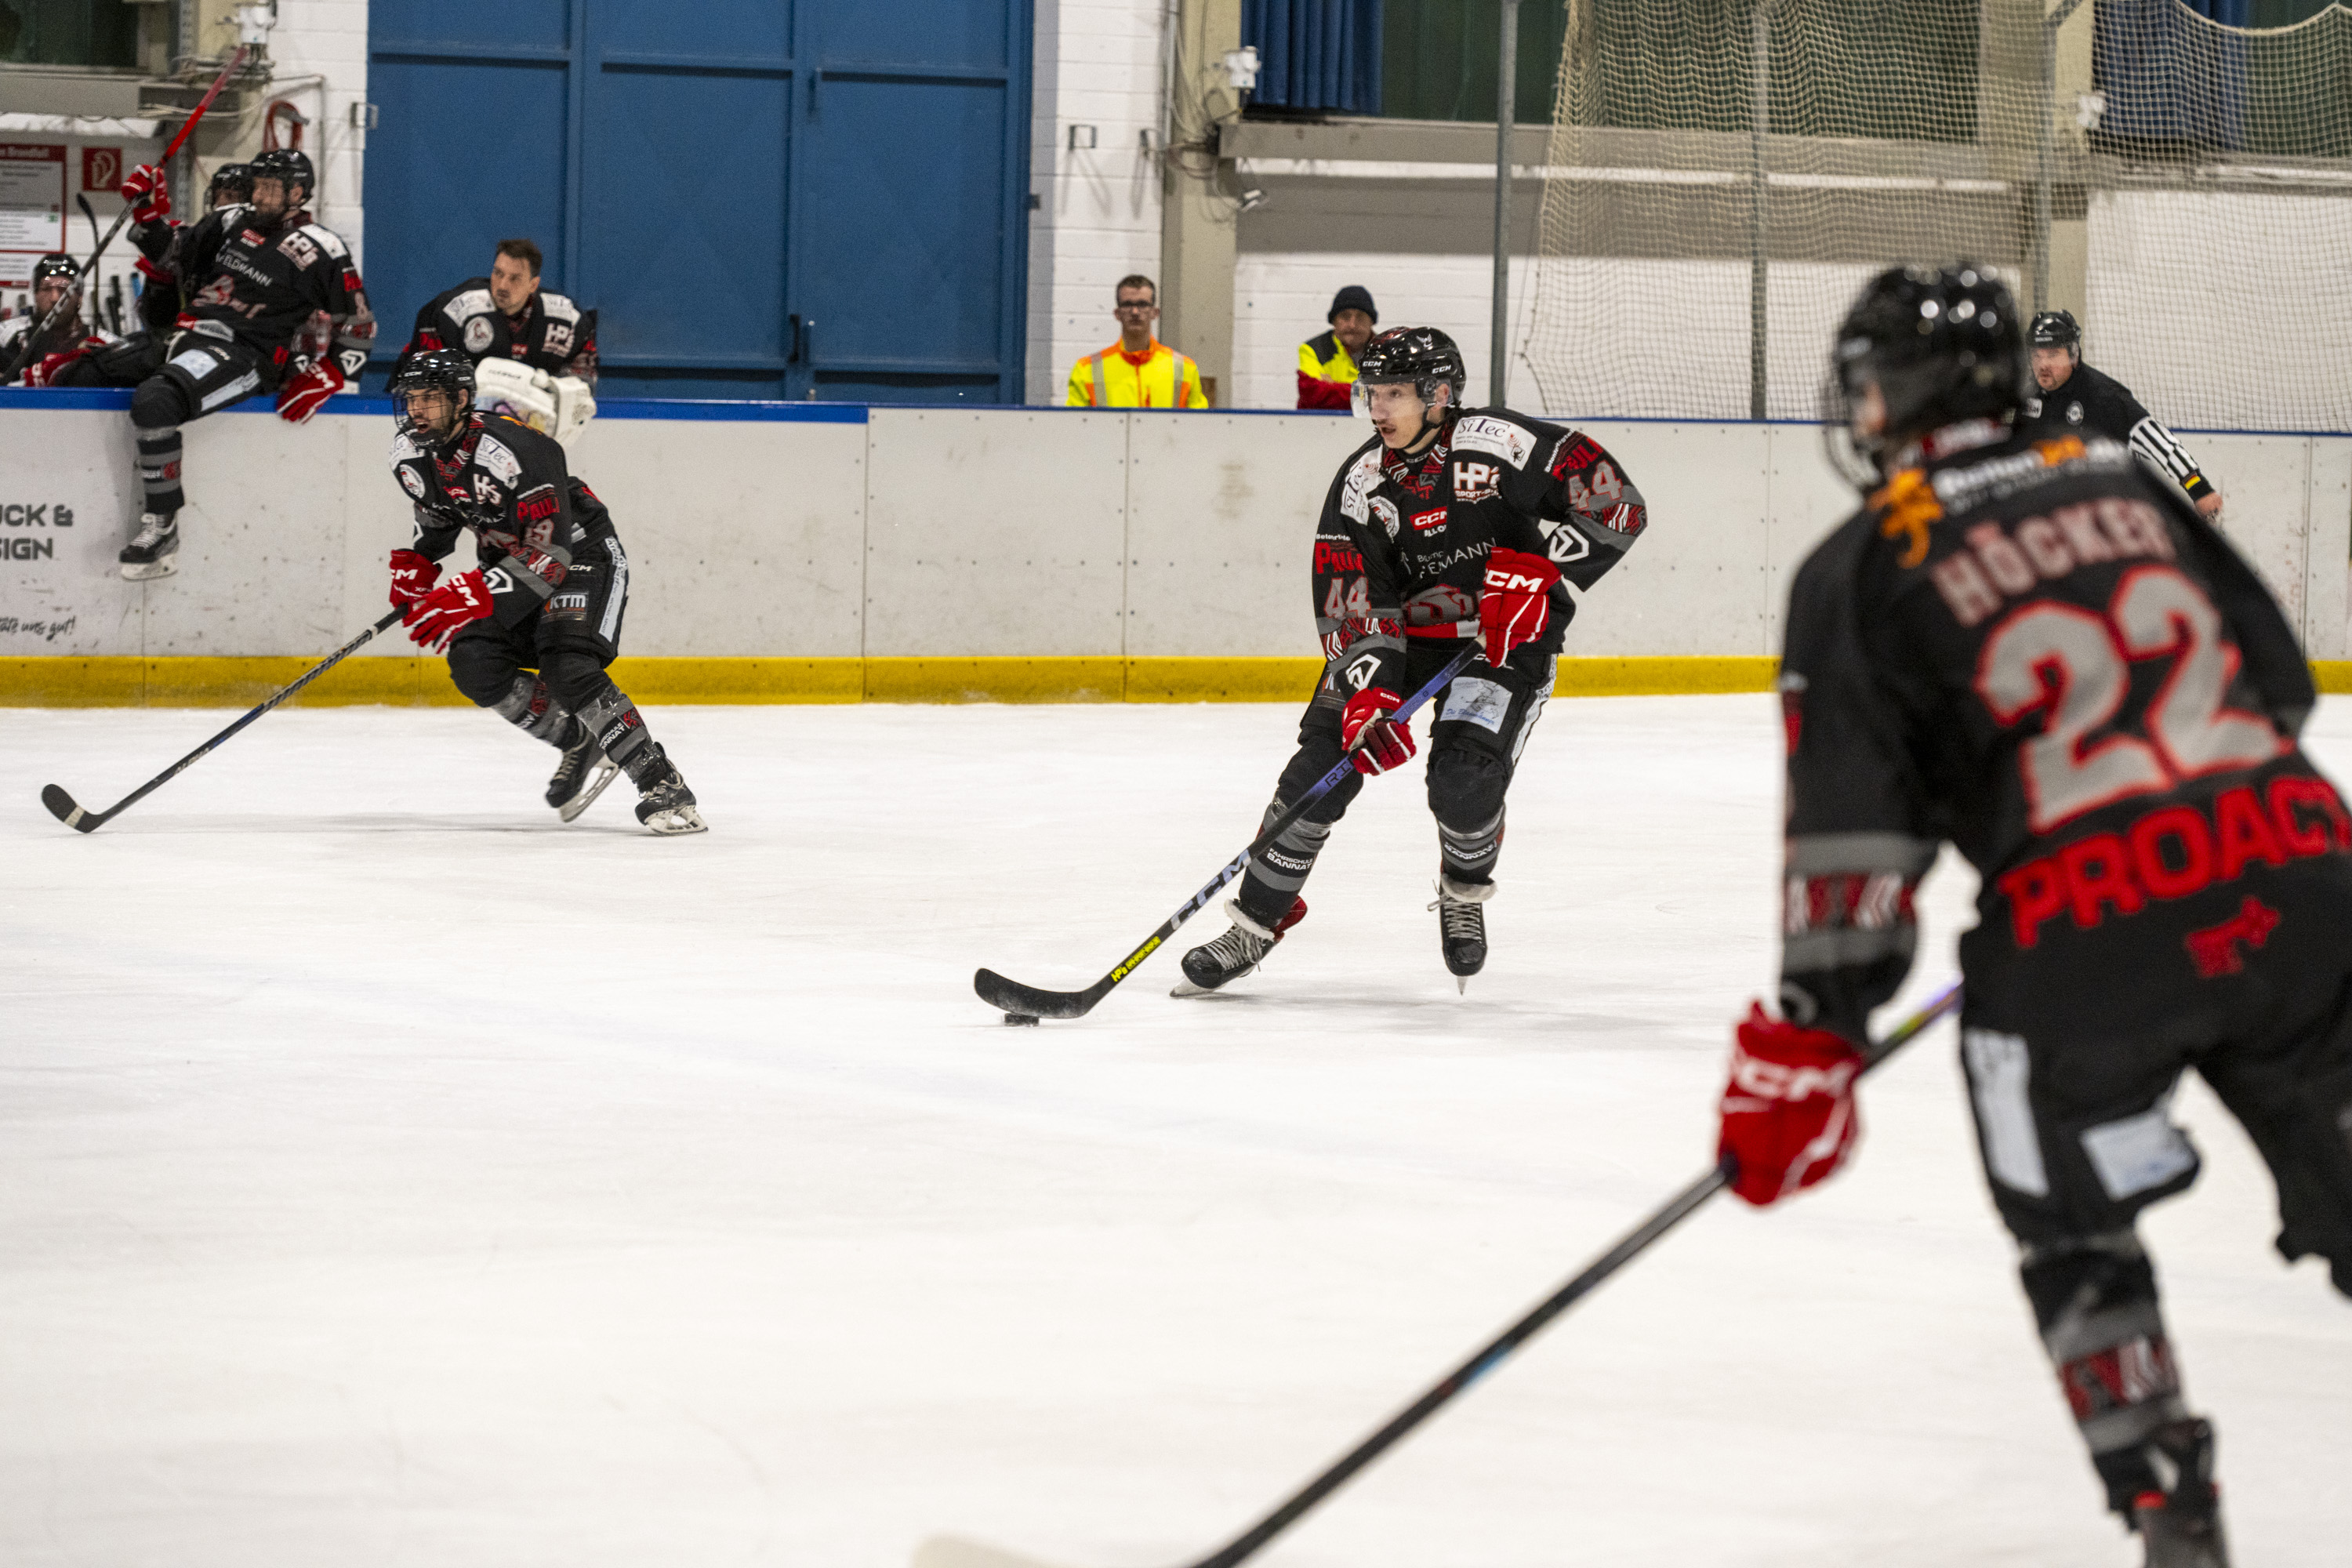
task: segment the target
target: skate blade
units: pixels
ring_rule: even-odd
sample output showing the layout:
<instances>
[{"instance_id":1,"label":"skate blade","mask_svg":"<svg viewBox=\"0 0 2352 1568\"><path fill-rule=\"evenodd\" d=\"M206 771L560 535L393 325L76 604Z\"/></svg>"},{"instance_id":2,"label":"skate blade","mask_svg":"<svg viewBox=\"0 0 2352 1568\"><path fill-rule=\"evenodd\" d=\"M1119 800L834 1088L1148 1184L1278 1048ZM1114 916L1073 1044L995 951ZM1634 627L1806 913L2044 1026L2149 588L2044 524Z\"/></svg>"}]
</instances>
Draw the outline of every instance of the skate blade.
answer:
<instances>
[{"instance_id":1,"label":"skate blade","mask_svg":"<svg viewBox=\"0 0 2352 1568\"><path fill-rule=\"evenodd\" d=\"M658 836L679 836L707 831L707 826L694 806L683 805L656 813L645 820L644 825L649 831Z\"/></svg>"},{"instance_id":2,"label":"skate blade","mask_svg":"<svg viewBox=\"0 0 2352 1568\"><path fill-rule=\"evenodd\" d=\"M565 823L574 821L588 809L619 773L618 766L608 762L599 764L597 773L587 787L560 809L561 820Z\"/></svg>"},{"instance_id":3,"label":"skate blade","mask_svg":"<svg viewBox=\"0 0 2352 1568\"><path fill-rule=\"evenodd\" d=\"M1192 982L1187 977L1181 977L1169 994L1171 998L1188 998L1217 994L1223 987L1202 986ZM1228 985L1255 973L1259 966L1254 966L1229 977L1223 984Z\"/></svg>"},{"instance_id":4,"label":"skate blade","mask_svg":"<svg viewBox=\"0 0 2352 1568\"><path fill-rule=\"evenodd\" d=\"M136 582L160 579L175 574L177 570L176 557L165 557L155 562L147 563L120 563L120 574L125 580Z\"/></svg>"}]
</instances>

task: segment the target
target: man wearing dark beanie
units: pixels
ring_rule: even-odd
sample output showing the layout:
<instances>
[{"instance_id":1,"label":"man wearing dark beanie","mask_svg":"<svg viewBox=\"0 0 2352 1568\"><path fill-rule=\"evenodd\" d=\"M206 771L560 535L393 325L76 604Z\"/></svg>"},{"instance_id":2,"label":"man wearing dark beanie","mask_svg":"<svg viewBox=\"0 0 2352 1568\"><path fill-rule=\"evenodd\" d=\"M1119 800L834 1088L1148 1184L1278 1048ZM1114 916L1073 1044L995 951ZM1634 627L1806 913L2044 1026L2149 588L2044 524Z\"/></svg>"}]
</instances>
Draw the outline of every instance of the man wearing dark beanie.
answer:
<instances>
[{"instance_id":1,"label":"man wearing dark beanie","mask_svg":"<svg viewBox=\"0 0 2352 1568\"><path fill-rule=\"evenodd\" d=\"M1360 285L1349 285L1338 290L1327 317L1331 329L1302 343L1298 351L1298 409L1348 409L1358 374L1356 359L1372 335L1379 317L1370 293Z\"/></svg>"}]
</instances>

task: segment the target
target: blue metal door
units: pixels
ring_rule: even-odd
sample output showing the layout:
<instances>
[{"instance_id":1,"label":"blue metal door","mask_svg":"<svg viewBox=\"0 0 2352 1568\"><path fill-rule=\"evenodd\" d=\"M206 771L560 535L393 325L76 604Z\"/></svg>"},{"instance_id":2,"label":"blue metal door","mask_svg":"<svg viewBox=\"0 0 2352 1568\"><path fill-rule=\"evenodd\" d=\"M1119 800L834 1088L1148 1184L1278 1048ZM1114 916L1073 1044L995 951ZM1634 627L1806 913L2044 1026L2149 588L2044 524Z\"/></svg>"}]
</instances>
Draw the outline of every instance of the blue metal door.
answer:
<instances>
[{"instance_id":1,"label":"blue metal door","mask_svg":"<svg viewBox=\"0 0 2352 1568\"><path fill-rule=\"evenodd\" d=\"M1026 200L1028 6L959 0L831 0L803 6L801 52L811 67L805 85L803 181L793 225L794 307L801 349L793 366L794 395L872 402L1021 402Z\"/></svg>"},{"instance_id":2,"label":"blue metal door","mask_svg":"<svg viewBox=\"0 0 2352 1568\"><path fill-rule=\"evenodd\" d=\"M395 355L425 299L487 268L496 239L534 237L548 256L547 285L599 310L604 395L1017 403L1022 397L1031 0L719 0L660 8L618 0L415 0L371 8L372 97L383 111L366 161L369 287L385 325L378 360Z\"/></svg>"}]
</instances>

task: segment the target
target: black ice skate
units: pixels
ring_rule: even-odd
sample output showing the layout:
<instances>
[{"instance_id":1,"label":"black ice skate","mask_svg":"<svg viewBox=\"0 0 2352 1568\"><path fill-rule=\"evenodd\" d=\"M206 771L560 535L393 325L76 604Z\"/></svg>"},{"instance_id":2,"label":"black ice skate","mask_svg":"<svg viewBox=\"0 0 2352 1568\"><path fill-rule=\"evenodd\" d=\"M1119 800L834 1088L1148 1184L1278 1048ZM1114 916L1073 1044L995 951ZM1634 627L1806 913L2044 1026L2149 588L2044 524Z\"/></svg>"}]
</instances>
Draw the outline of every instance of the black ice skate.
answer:
<instances>
[{"instance_id":1,"label":"black ice skate","mask_svg":"<svg viewBox=\"0 0 2352 1568\"><path fill-rule=\"evenodd\" d=\"M2149 1444L2153 1458L2176 1472L2169 1492L2152 1490L2141 1493L2133 1505L2133 1521L2146 1546L2146 1568L2230 1568L2220 1514L2218 1488L2212 1480L2215 1442L2210 1423L2200 1418L2173 1424L2159 1430Z\"/></svg>"},{"instance_id":2,"label":"black ice skate","mask_svg":"<svg viewBox=\"0 0 2352 1568\"><path fill-rule=\"evenodd\" d=\"M573 821L590 806L621 771L606 758L591 727L576 719L572 720L573 737L562 749L560 762L548 784L545 798L550 807L558 811L563 823Z\"/></svg>"},{"instance_id":3,"label":"black ice skate","mask_svg":"<svg viewBox=\"0 0 2352 1568\"><path fill-rule=\"evenodd\" d=\"M1188 952L1181 962L1184 979L1171 990L1171 996L1184 997L1206 994L1253 972L1287 931L1304 918L1307 909L1303 899L1295 899L1291 907L1270 931L1242 910L1236 899L1225 906L1234 923L1224 935Z\"/></svg>"},{"instance_id":4,"label":"black ice skate","mask_svg":"<svg viewBox=\"0 0 2352 1568\"><path fill-rule=\"evenodd\" d=\"M1465 994L1467 978L1480 973L1487 954L1487 943L1483 919L1483 904L1496 892L1495 883L1472 883L1456 880L1441 873L1438 884L1439 898L1428 907L1439 912L1441 943L1446 968L1457 978L1458 989Z\"/></svg>"},{"instance_id":5,"label":"black ice skate","mask_svg":"<svg viewBox=\"0 0 2352 1568\"><path fill-rule=\"evenodd\" d=\"M696 798L677 768L657 747L655 763L640 781L641 797L635 807L637 819L655 834L665 836L683 835L706 831L708 827L698 813Z\"/></svg>"},{"instance_id":6,"label":"black ice skate","mask_svg":"<svg viewBox=\"0 0 2352 1568\"><path fill-rule=\"evenodd\" d=\"M176 571L176 553L180 543L175 514L142 513L135 537L119 554L121 575L130 581L144 581L168 576Z\"/></svg>"}]
</instances>

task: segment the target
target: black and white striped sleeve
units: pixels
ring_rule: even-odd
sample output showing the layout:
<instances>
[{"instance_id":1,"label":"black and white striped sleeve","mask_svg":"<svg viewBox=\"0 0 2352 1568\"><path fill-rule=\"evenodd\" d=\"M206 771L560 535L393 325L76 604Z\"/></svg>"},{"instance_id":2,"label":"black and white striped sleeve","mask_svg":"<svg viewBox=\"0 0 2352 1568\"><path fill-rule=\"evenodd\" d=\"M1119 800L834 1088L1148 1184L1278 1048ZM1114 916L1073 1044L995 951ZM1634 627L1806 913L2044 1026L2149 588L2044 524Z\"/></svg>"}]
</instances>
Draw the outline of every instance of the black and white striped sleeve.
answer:
<instances>
[{"instance_id":1,"label":"black and white striped sleeve","mask_svg":"<svg viewBox=\"0 0 2352 1568\"><path fill-rule=\"evenodd\" d=\"M2128 431L2128 445L2142 459L2177 483L2193 500L2202 500L2213 488L2188 452L2169 430L2151 416L2143 414Z\"/></svg>"}]
</instances>

